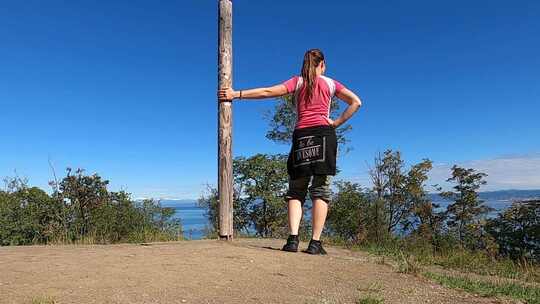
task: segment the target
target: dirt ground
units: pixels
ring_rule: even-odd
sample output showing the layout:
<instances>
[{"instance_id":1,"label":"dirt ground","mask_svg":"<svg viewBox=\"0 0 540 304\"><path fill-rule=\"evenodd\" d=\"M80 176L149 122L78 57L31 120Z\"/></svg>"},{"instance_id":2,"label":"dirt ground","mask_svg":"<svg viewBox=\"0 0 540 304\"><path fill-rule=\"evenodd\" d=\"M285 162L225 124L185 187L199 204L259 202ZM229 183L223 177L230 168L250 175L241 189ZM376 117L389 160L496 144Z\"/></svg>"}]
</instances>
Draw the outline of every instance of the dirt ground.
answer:
<instances>
[{"instance_id":1,"label":"dirt ground","mask_svg":"<svg viewBox=\"0 0 540 304\"><path fill-rule=\"evenodd\" d=\"M225 303L355 303L362 297L369 295L383 299L385 303L503 303L499 300L477 297L463 292L447 289L421 278L410 275L397 273L393 267L375 262L379 259L371 257L365 253L327 246L328 256L313 256L302 252L294 253L279 251L285 240L267 239L237 239L232 242L208 240L142 244L36 246L0 247L0 303ZM301 243L301 249L306 247L307 243Z\"/></svg>"}]
</instances>

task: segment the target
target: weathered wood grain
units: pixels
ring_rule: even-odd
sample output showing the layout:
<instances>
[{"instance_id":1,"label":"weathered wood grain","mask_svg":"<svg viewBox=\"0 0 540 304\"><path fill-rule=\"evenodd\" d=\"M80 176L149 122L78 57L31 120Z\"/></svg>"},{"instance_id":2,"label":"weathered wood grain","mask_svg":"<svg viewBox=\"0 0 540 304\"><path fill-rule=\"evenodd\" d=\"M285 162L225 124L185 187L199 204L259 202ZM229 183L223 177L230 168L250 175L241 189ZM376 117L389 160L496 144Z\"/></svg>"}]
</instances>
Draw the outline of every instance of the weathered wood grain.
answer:
<instances>
[{"instance_id":1,"label":"weathered wood grain","mask_svg":"<svg viewBox=\"0 0 540 304\"><path fill-rule=\"evenodd\" d=\"M218 179L219 213L219 239L232 240L233 236L233 186L232 163L232 102L218 102L218 119L219 123L218 136ZM218 84L219 88L232 87L232 0L218 0L219 11L218 66Z\"/></svg>"}]
</instances>

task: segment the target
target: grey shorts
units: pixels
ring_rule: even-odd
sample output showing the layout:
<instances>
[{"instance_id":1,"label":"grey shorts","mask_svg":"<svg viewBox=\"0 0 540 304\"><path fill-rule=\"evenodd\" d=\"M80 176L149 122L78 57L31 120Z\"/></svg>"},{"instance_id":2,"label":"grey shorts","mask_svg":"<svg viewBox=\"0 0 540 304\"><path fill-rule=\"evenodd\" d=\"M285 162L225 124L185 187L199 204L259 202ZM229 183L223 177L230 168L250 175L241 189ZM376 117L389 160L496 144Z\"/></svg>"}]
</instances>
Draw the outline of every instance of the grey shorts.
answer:
<instances>
[{"instance_id":1,"label":"grey shorts","mask_svg":"<svg viewBox=\"0 0 540 304\"><path fill-rule=\"evenodd\" d=\"M293 180L289 178L289 188L285 196L285 200L296 199L300 200L303 206L307 192L309 190L311 199L319 198L323 200L328 204L331 202L331 192L330 187L332 175L315 175L313 176L302 177ZM308 189L308 187L311 180L311 184Z\"/></svg>"}]
</instances>

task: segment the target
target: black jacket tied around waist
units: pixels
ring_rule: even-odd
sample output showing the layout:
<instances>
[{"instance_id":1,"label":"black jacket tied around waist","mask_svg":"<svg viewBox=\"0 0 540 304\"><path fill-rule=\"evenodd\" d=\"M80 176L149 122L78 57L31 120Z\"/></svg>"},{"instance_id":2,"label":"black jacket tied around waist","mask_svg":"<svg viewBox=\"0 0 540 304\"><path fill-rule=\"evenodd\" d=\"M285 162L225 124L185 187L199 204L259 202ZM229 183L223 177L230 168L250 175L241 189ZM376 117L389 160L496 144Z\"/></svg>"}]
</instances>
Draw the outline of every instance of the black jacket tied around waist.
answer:
<instances>
[{"instance_id":1,"label":"black jacket tied around waist","mask_svg":"<svg viewBox=\"0 0 540 304\"><path fill-rule=\"evenodd\" d=\"M300 177L315 175L336 175L337 139L335 129L330 126L315 126L294 130L291 150L289 154L287 165L288 173L291 179L296 179Z\"/></svg>"}]
</instances>

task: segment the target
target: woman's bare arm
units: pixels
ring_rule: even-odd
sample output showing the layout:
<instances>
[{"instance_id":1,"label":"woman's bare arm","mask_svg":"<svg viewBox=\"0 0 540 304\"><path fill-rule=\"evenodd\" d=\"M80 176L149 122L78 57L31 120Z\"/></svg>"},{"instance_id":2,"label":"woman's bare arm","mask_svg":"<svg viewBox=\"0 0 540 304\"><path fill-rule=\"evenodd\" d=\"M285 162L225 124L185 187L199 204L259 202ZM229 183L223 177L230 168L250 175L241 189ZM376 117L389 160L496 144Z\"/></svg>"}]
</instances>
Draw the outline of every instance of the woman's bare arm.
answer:
<instances>
[{"instance_id":1,"label":"woman's bare arm","mask_svg":"<svg viewBox=\"0 0 540 304\"><path fill-rule=\"evenodd\" d=\"M270 98L282 96L288 94L287 89L284 84L280 84L270 87L264 87L245 90L236 91L231 88L223 88L219 90L217 94L219 100L224 101L231 101L238 98L245 99L257 99Z\"/></svg>"},{"instance_id":2,"label":"woman's bare arm","mask_svg":"<svg viewBox=\"0 0 540 304\"><path fill-rule=\"evenodd\" d=\"M361 107L362 103L359 97L354 93L346 88L344 88L335 95L349 105L346 110L342 113L340 117L335 120L329 119L331 118L326 118L330 125L336 128L344 123Z\"/></svg>"}]
</instances>

